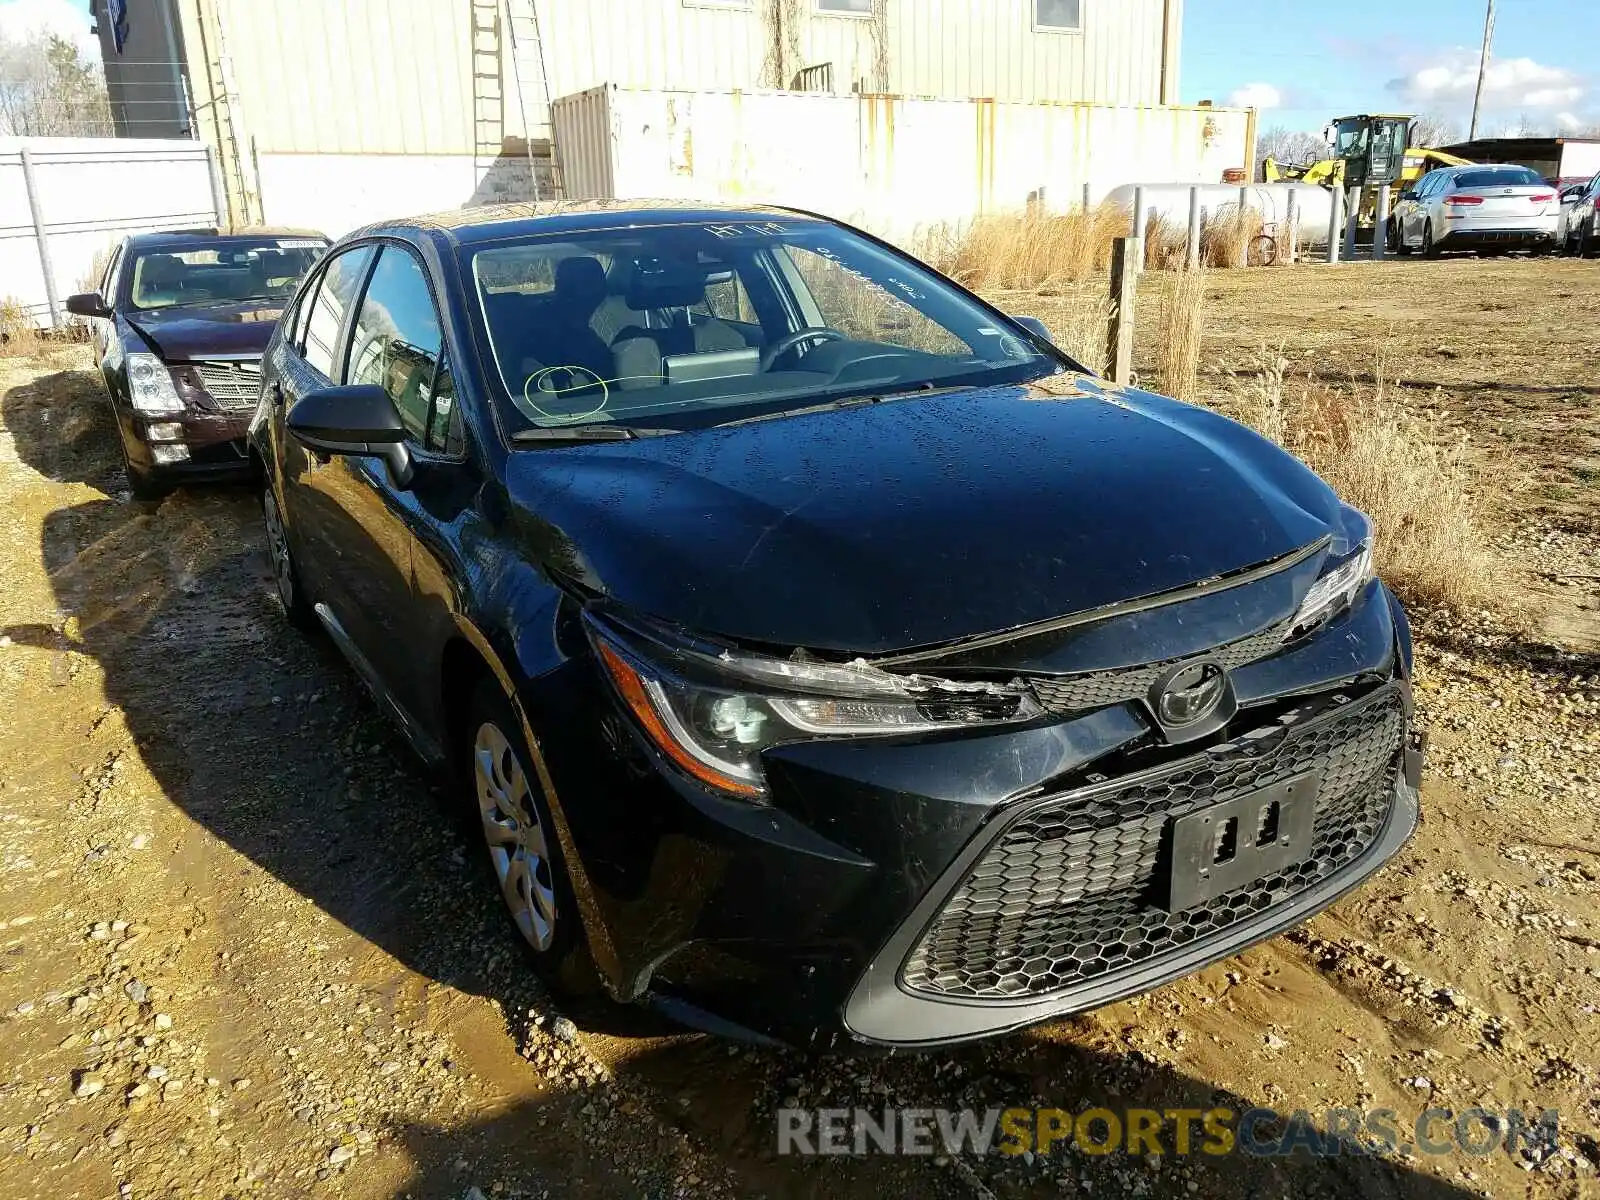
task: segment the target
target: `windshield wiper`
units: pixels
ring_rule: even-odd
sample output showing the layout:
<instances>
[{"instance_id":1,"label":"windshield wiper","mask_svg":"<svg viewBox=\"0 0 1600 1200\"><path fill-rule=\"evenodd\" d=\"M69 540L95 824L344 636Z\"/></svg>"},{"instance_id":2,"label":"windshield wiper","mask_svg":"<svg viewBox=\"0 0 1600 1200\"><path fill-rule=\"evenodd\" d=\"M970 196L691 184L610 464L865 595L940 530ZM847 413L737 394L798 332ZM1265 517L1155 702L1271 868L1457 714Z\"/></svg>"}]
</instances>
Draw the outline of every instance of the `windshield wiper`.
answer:
<instances>
[{"instance_id":1,"label":"windshield wiper","mask_svg":"<svg viewBox=\"0 0 1600 1200\"><path fill-rule=\"evenodd\" d=\"M511 435L511 440L516 444L631 440L637 438L669 435L680 431L675 429L646 427L612 424L587 424L570 426L532 427L517 431Z\"/></svg>"},{"instance_id":2,"label":"windshield wiper","mask_svg":"<svg viewBox=\"0 0 1600 1200\"><path fill-rule=\"evenodd\" d=\"M855 395L794 409L784 409L720 423L713 428L729 428L773 419L832 411L912 397L918 398L958 391L971 390L972 385L937 386L929 381L896 391L880 394Z\"/></svg>"}]
</instances>

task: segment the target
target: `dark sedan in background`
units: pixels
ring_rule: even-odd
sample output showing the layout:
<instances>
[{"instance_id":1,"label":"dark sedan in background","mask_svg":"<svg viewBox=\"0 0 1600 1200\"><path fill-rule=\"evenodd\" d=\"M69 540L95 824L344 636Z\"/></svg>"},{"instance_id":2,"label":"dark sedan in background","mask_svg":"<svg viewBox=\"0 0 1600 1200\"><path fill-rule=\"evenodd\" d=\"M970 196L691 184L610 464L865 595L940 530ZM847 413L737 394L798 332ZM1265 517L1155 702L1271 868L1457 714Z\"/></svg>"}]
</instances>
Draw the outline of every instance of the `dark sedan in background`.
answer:
<instances>
[{"instance_id":1,"label":"dark sedan in background","mask_svg":"<svg viewBox=\"0 0 1600 1200\"><path fill-rule=\"evenodd\" d=\"M92 321L95 353L114 408L130 486L135 496L152 498L180 479L238 474L249 470L243 436L259 395L259 362L284 304L329 243L323 234L289 230L259 230L235 233L191 229L126 237L110 258L97 291L69 297L67 310Z\"/></svg>"},{"instance_id":2,"label":"dark sedan in background","mask_svg":"<svg viewBox=\"0 0 1600 1200\"><path fill-rule=\"evenodd\" d=\"M884 243L831 221L791 210L601 204L479 210L370 227L337 244L296 295L263 362L264 400L250 431L279 596L293 621L326 629L424 758L454 773L513 920L537 960L559 977L591 965L615 999L647 1002L701 1028L808 1044L933 1045L1003 1032L1153 987L1303 920L1361 881L1397 850L1415 827L1421 747L1412 730L1410 637L1402 608L1373 574L1371 526L1293 456L1215 412L1100 382L1051 345L1036 322L1007 316Z\"/></svg>"}]
</instances>

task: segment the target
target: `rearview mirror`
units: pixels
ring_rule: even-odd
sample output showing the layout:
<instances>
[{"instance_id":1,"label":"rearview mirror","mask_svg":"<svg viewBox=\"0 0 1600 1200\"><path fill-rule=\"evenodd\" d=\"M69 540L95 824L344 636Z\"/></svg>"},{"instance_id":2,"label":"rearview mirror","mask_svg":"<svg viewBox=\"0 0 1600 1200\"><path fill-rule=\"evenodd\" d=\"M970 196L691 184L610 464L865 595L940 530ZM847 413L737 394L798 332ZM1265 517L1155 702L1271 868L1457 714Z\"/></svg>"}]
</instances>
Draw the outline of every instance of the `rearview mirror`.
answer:
<instances>
[{"instance_id":1,"label":"rearview mirror","mask_svg":"<svg viewBox=\"0 0 1600 1200\"><path fill-rule=\"evenodd\" d=\"M372 455L383 458L397 487L408 487L412 477L411 457L405 443L407 433L392 399L382 387L374 384L332 386L307 393L291 407L286 417L286 427L293 437L309 448L325 454Z\"/></svg>"},{"instance_id":2,"label":"rearview mirror","mask_svg":"<svg viewBox=\"0 0 1600 1200\"><path fill-rule=\"evenodd\" d=\"M65 300L65 307L69 313L82 317L103 318L111 315L111 310L100 293L92 292L72 295Z\"/></svg>"},{"instance_id":3,"label":"rearview mirror","mask_svg":"<svg viewBox=\"0 0 1600 1200\"><path fill-rule=\"evenodd\" d=\"M1050 344L1054 344L1048 327L1038 317L1013 315L1011 319L1032 334Z\"/></svg>"}]
</instances>

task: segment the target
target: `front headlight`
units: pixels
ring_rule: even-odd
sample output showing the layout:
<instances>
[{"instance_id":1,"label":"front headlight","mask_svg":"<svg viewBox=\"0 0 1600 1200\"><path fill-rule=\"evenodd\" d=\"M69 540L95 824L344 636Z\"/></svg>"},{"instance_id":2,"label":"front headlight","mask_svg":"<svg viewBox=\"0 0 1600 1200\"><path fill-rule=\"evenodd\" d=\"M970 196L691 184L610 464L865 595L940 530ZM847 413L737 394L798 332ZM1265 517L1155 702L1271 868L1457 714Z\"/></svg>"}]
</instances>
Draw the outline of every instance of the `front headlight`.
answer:
<instances>
[{"instance_id":1,"label":"front headlight","mask_svg":"<svg viewBox=\"0 0 1600 1200\"><path fill-rule=\"evenodd\" d=\"M1334 546L1335 557L1308 591L1285 635L1284 641L1292 641L1309 634L1350 605L1373 575L1373 539L1370 522L1359 510L1344 506L1342 513L1345 535L1342 544L1337 539Z\"/></svg>"},{"instance_id":2,"label":"front headlight","mask_svg":"<svg viewBox=\"0 0 1600 1200\"><path fill-rule=\"evenodd\" d=\"M168 367L157 355L146 352L134 352L126 355L125 362L131 403L136 410L143 414L153 416L167 416L183 412L186 406L178 394Z\"/></svg>"},{"instance_id":3,"label":"front headlight","mask_svg":"<svg viewBox=\"0 0 1600 1200\"><path fill-rule=\"evenodd\" d=\"M764 750L787 742L832 738L921 733L1024 720L1042 713L1030 692L1020 683L967 682L891 674L861 662L842 664L777 659L704 644L678 643L592 621L589 628L600 660L629 710L655 746L678 767L701 782L744 798L759 799L768 791L759 758Z\"/></svg>"}]
</instances>

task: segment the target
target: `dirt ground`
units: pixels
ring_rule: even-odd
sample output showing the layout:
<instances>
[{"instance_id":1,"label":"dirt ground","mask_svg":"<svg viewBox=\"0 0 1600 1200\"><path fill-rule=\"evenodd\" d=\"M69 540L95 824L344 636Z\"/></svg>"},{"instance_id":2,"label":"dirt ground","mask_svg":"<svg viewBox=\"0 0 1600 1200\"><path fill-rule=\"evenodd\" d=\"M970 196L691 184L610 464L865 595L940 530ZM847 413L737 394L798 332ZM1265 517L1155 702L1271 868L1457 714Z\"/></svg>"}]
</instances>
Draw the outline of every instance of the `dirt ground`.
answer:
<instances>
[{"instance_id":1,"label":"dirt ground","mask_svg":"<svg viewBox=\"0 0 1600 1200\"><path fill-rule=\"evenodd\" d=\"M1221 394L1270 347L1304 368L1360 386L1384 364L1408 398L1452 412L1499 465L1491 528L1509 563L1505 583L1534 613L1521 633L1488 616L1418 613L1420 718L1432 736L1423 828L1407 849L1359 892L1303 928L1144 997L998 1042L905 1058L804 1056L733 1046L602 1008L562 1006L532 981L452 794L426 781L328 645L288 630L273 604L254 497L238 489L186 490L156 505L128 499L104 401L81 346L0 362L0 1197L685 1197L1406 1196L1595 1195L1600 1149L1600 344L1600 267L1576 262L1507 260L1236 271L1214 278L1204 388ZM1063 1154L1034 1161L777 1157L773 1109L788 1103L835 1107L1014 1105L1276 1108L1388 1107L1408 1122L1424 1108L1559 1109L1559 1153L1329 1160Z\"/></svg>"}]
</instances>

